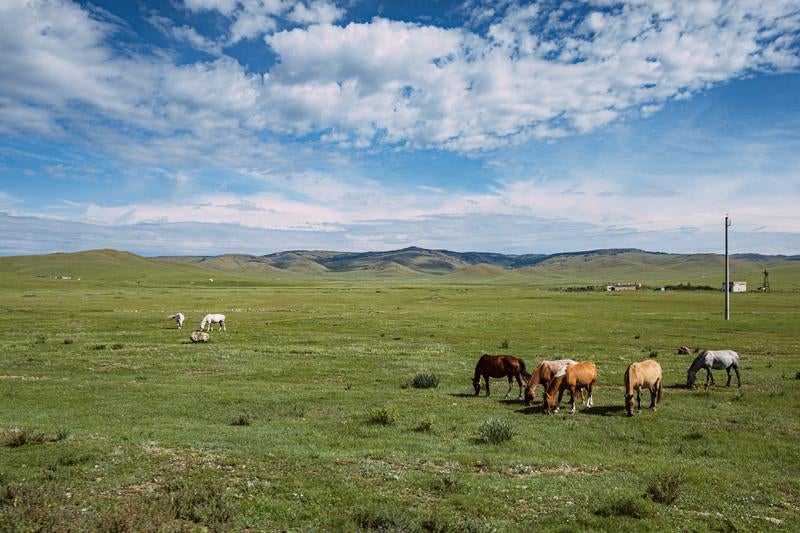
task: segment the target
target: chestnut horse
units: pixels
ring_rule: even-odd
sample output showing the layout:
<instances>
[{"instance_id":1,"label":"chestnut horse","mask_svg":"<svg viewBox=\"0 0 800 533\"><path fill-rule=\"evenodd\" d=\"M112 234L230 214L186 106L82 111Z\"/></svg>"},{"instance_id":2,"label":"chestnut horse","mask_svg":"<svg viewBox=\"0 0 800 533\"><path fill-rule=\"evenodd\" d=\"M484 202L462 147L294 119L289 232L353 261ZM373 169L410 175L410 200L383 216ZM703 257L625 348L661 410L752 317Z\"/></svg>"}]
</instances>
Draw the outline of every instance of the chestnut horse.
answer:
<instances>
[{"instance_id":1,"label":"chestnut horse","mask_svg":"<svg viewBox=\"0 0 800 533\"><path fill-rule=\"evenodd\" d=\"M650 408L656 411L657 405L661 401L663 379L662 374L662 369L659 363L653 360L646 360L644 361L631 363L626 371L624 376L625 392L625 405L627 416L633 416L633 392L636 391L637 410L641 410L640 393L640 388L646 388L650 390L651 400Z\"/></svg>"},{"instance_id":2,"label":"chestnut horse","mask_svg":"<svg viewBox=\"0 0 800 533\"><path fill-rule=\"evenodd\" d=\"M569 359L562 359L553 361L541 361L529 379L527 383L524 400L526 405L530 405L535 399L535 393L537 386L541 384L546 391L551 380L557 375L563 373L568 365L576 364L576 361ZM560 394L558 401L560 404L561 398Z\"/></svg>"},{"instance_id":3,"label":"chestnut horse","mask_svg":"<svg viewBox=\"0 0 800 533\"><path fill-rule=\"evenodd\" d=\"M555 400L556 392L561 392L565 389L569 389L571 397L570 400L571 412L575 413L575 399L576 395L580 394L581 389L586 389L588 394L586 405L587 409L593 407L593 402L592 393L597 380L597 369L594 363L587 361L583 361L576 364L567 366L564 374L556 377L549 384L544 396L544 413L558 412L559 408Z\"/></svg>"},{"instance_id":4,"label":"chestnut horse","mask_svg":"<svg viewBox=\"0 0 800 533\"><path fill-rule=\"evenodd\" d=\"M476 397L480 391L480 377L482 376L484 380L486 388L486 396L490 396L489 378L498 378L507 377L509 385L509 387L504 399L507 399L513 387L511 379L516 378L519 388L519 394L518 398L522 398L522 385L521 376L527 380L530 376L526 371L525 364L523 360L514 356L508 355L494 355L484 354L480 358L476 366L473 380L473 384Z\"/></svg>"}]
</instances>

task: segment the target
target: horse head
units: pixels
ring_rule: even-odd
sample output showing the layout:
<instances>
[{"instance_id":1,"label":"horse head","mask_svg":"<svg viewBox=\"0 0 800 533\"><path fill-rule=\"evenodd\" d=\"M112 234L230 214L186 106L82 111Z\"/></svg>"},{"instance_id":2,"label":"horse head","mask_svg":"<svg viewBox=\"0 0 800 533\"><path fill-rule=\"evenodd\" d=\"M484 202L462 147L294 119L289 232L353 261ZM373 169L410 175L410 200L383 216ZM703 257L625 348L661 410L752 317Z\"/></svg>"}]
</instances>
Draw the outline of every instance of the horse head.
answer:
<instances>
[{"instance_id":1,"label":"horse head","mask_svg":"<svg viewBox=\"0 0 800 533\"><path fill-rule=\"evenodd\" d=\"M625 407L627 415L628 416L633 416L633 400L634 396L635 395L626 393L625 396Z\"/></svg>"},{"instance_id":2,"label":"horse head","mask_svg":"<svg viewBox=\"0 0 800 533\"><path fill-rule=\"evenodd\" d=\"M694 385L696 378L696 372L695 372L690 369L687 373L687 388L692 388Z\"/></svg>"},{"instance_id":3,"label":"horse head","mask_svg":"<svg viewBox=\"0 0 800 533\"><path fill-rule=\"evenodd\" d=\"M480 380L478 379L474 379L473 381L473 385L475 392L475 396L479 395L481 386L480 385Z\"/></svg>"}]
</instances>

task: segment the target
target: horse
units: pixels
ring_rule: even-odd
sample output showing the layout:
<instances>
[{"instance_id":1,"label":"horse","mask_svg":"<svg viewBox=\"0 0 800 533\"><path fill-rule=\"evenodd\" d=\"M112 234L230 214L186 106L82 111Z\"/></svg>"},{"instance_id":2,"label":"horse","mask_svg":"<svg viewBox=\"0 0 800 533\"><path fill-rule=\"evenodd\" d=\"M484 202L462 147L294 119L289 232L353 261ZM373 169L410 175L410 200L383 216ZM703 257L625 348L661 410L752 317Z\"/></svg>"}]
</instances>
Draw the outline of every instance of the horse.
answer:
<instances>
[{"instance_id":1,"label":"horse","mask_svg":"<svg viewBox=\"0 0 800 533\"><path fill-rule=\"evenodd\" d=\"M625 392L625 405L627 416L633 416L633 392L636 391L637 410L641 410L640 395L640 388L646 388L650 390L651 400L650 409L656 410L658 404L661 400L663 380L663 376L662 369L659 363L653 360L646 360L644 361L631 363L627 369L624 376Z\"/></svg>"},{"instance_id":2,"label":"horse","mask_svg":"<svg viewBox=\"0 0 800 533\"><path fill-rule=\"evenodd\" d=\"M206 314L202 320L200 326L200 331L204 331L207 323L208 327L208 331L212 331L212 326L214 323L218 323L222 330L226 332L225 321L225 314Z\"/></svg>"},{"instance_id":3,"label":"horse","mask_svg":"<svg viewBox=\"0 0 800 533\"><path fill-rule=\"evenodd\" d=\"M169 317L170 319L174 319L176 321L178 330L179 329L181 329L185 319L185 316L181 313L179 312Z\"/></svg>"},{"instance_id":4,"label":"horse","mask_svg":"<svg viewBox=\"0 0 800 533\"><path fill-rule=\"evenodd\" d=\"M587 409L593 407L593 402L592 393L597 381L597 369L594 363L588 361L584 361L566 367L564 374L556 377L550 382L544 396L544 413L547 414L560 411L554 398L557 390L560 394L564 389L568 388L571 396L570 401L571 413L575 413L575 397L581 393L581 389L586 389L588 394L586 405Z\"/></svg>"},{"instance_id":5,"label":"horse","mask_svg":"<svg viewBox=\"0 0 800 533\"><path fill-rule=\"evenodd\" d=\"M509 387L504 399L508 399L510 393L513 387L511 379L516 378L519 388L519 394L518 399L522 397L522 386L521 375L527 380L531 376L526 371L525 364L523 360L514 356L508 355L493 355L485 354L480 357L476 366L473 381L473 385L476 397L480 391L480 377L482 376L484 380L486 388L486 396L490 396L489 378L498 378L507 377L509 385Z\"/></svg>"},{"instance_id":6,"label":"horse","mask_svg":"<svg viewBox=\"0 0 800 533\"><path fill-rule=\"evenodd\" d=\"M731 368L733 368L736 374L738 387L741 387L739 368L739 356L736 351L728 350L705 350L694 360L687 372L687 388L693 387L696 378L696 374L701 368L705 368L707 373L706 382L706 389L709 385L709 381L714 386L714 380L710 369L725 369L728 377L726 386L730 386L731 378Z\"/></svg>"},{"instance_id":7,"label":"horse","mask_svg":"<svg viewBox=\"0 0 800 533\"><path fill-rule=\"evenodd\" d=\"M551 361L541 361L530 378L528 380L525 393L524 402L526 406L531 404L535 399L535 391L538 385L542 385L545 390L554 377L563 373L568 365L576 364L576 361L569 359L562 359ZM561 400L561 396L558 397L559 404Z\"/></svg>"}]
</instances>

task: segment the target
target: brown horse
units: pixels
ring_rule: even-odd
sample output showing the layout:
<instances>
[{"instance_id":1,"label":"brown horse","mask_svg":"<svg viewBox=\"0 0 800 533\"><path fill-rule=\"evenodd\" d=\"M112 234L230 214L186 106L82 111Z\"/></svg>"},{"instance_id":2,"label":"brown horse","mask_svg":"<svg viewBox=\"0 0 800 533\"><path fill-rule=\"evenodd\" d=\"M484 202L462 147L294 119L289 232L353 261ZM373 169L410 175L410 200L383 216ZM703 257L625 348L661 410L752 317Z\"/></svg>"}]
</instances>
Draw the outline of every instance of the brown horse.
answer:
<instances>
[{"instance_id":1,"label":"brown horse","mask_svg":"<svg viewBox=\"0 0 800 533\"><path fill-rule=\"evenodd\" d=\"M661 400L663 379L662 376L662 369L659 363L653 360L646 360L644 361L631 363L626 371L624 376L625 392L625 402L626 412L628 416L633 416L633 392L636 391L637 410L641 410L640 393L640 388L646 388L650 390L651 398L650 408L656 410L658 402Z\"/></svg>"},{"instance_id":2,"label":"brown horse","mask_svg":"<svg viewBox=\"0 0 800 533\"><path fill-rule=\"evenodd\" d=\"M555 377L550 383L545 393L544 400L544 411L546 415L559 410L555 400L556 391L560 392L568 388L571 396L570 400L571 412L575 413L575 397L580 394L581 389L586 389L588 393L586 408L591 408L593 405L592 393L597 380L597 369L593 362L586 361L567 366L564 375Z\"/></svg>"},{"instance_id":3,"label":"brown horse","mask_svg":"<svg viewBox=\"0 0 800 533\"><path fill-rule=\"evenodd\" d=\"M504 399L507 399L513 387L511 379L516 378L519 388L519 394L518 398L522 398L522 385L521 376L527 380L530 376L526 371L525 364L523 360L514 356L508 355L494 355L484 354L480 358L476 366L473 380L473 384L476 397L480 391L480 377L482 376L484 380L486 389L486 396L490 396L489 378L498 378L507 377L509 385L509 387Z\"/></svg>"},{"instance_id":4,"label":"brown horse","mask_svg":"<svg viewBox=\"0 0 800 533\"><path fill-rule=\"evenodd\" d=\"M541 384L546 391L551 380L558 374L564 371L567 365L574 364L577 362L570 359L564 359L552 361L543 361L539 363L534 372L528 380L524 397L525 405L530 405L535 399L535 393L537 386ZM561 393L558 399L559 404L561 400Z\"/></svg>"}]
</instances>

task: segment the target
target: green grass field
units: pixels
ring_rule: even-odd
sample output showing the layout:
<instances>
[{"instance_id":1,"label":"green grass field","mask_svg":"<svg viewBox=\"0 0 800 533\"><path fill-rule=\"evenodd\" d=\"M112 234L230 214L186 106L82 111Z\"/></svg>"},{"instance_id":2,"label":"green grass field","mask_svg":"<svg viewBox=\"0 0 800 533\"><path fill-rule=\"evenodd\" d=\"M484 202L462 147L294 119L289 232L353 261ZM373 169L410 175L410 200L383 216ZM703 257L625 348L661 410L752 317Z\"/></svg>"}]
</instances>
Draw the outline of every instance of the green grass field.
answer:
<instances>
[{"instance_id":1,"label":"green grass field","mask_svg":"<svg viewBox=\"0 0 800 533\"><path fill-rule=\"evenodd\" d=\"M0 531L193 529L507 531L556 530L800 530L800 292L732 295L732 321L724 322L721 292L570 293L544 290L508 279L491 283L425 280L344 280L318 283L289 276L274 280L219 274L211 284L187 264L159 270L148 263L117 271L100 263L93 272L109 274L82 281L41 278L52 270L32 264L0 272L0 395ZM524 358L530 371L541 358L593 359L601 373L593 410L542 416L539 390L534 407L502 400L507 384L495 379L491 398L472 396L472 371L481 353L512 353ZM717 386L709 391L682 388L692 356L675 354L681 346L736 349L742 357L742 389L724 387L725 371L716 371ZM663 365L667 385L660 410L624 417L622 379L627 363L653 356ZM187 337L207 311L228 315L228 332L213 333L210 345L191 345ZM513 438L495 445L481 441L480 427L491 418L513 428ZM439 387L420 390L409 385L416 373L435 373ZM166 318L178 310L188 316L183 332Z\"/></svg>"}]
</instances>

